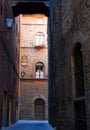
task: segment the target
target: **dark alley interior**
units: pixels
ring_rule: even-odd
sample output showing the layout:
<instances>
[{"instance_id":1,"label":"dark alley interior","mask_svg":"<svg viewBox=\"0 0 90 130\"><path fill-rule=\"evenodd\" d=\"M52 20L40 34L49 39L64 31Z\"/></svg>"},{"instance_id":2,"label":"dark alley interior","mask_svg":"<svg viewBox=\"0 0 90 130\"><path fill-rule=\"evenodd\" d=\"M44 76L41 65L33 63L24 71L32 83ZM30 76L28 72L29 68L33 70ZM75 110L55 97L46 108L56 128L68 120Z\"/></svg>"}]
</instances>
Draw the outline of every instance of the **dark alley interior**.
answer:
<instances>
[{"instance_id":1,"label":"dark alley interior","mask_svg":"<svg viewBox=\"0 0 90 130\"><path fill-rule=\"evenodd\" d=\"M90 130L90 0L77 0L79 1L72 0L6 0L0 0L0 74L1 72L0 81L0 129L15 129L19 130L23 127L28 130L31 129L37 129L37 125L39 130L43 129L48 130L52 129L59 130Z\"/></svg>"}]
</instances>

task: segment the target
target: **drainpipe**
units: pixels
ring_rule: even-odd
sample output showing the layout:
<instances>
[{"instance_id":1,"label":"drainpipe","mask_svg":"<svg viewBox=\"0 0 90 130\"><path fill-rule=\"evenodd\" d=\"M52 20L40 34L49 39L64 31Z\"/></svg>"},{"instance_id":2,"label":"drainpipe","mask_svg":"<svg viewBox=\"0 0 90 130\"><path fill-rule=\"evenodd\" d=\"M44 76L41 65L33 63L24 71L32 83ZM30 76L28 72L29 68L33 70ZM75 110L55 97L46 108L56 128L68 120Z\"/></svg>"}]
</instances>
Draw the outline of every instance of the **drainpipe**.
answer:
<instances>
[{"instance_id":1,"label":"drainpipe","mask_svg":"<svg viewBox=\"0 0 90 130\"><path fill-rule=\"evenodd\" d=\"M52 3L53 0L48 1L50 2L49 11L49 40L48 49L48 53L49 57L48 55L49 62L48 60L49 74L49 80L48 85L49 83L48 87L49 85L49 97L48 95L49 99L48 98L49 101L49 122L53 127L54 119L54 110L53 105L54 99L53 101L54 96L53 92L54 94L53 89L54 91L53 81L53 1Z\"/></svg>"}]
</instances>

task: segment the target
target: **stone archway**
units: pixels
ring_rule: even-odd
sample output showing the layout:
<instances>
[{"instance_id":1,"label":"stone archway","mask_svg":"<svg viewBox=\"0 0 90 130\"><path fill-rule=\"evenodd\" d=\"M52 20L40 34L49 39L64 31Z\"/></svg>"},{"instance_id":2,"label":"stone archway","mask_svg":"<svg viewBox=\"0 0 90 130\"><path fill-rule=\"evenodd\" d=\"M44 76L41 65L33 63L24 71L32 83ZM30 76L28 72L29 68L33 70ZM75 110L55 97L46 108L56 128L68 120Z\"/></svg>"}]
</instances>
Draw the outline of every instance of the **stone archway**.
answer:
<instances>
[{"instance_id":1,"label":"stone archway","mask_svg":"<svg viewBox=\"0 0 90 130\"><path fill-rule=\"evenodd\" d=\"M32 101L31 101L32 103L31 104L32 113L31 113L31 116L34 121L36 118L35 118L35 109L37 109L37 112L40 107L42 109L42 113L41 114L43 114L43 116L41 120L48 120L48 101L45 99L45 97L42 95L41 94L38 94L37 96L32 99ZM35 101L36 101L36 104L39 98L39 101L41 101L42 104L37 104L41 106L37 106L35 107ZM39 118L37 119L38 120ZM42 100L42 101L41 100ZM40 103L40 102L39 103Z\"/></svg>"}]
</instances>

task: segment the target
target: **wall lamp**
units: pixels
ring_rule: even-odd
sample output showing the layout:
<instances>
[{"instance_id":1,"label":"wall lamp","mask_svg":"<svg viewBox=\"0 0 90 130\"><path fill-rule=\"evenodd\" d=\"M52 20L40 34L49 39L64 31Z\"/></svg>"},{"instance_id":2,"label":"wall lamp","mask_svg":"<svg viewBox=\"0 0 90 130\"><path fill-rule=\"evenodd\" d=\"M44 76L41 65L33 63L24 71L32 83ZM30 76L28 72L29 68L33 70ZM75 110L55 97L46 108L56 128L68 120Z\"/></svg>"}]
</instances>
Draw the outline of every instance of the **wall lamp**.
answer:
<instances>
[{"instance_id":1,"label":"wall lamp","mask_svg":"<svg viewBox=\"0 0 90 130\"><path fill-rule=\"evenodd\" d=\"M24 77L25 76L25 72L23 70L21 73L21 77Z\"/></svg>"},{"instance_id":2,"label":"wall lamp","mask_svg":"<svg viewBox=\"0 0 90 130\"><path fill-rule=\"evenodd\" d=\"M17 96L16 101L17 105L20 105L20 96Z\"/></svg>"},{"instance_id":3,"label":"wall lamp","mask_svg":"<svg viewBox=\"0 0 90 130\"><path fill-rule=\"evenodd\" d=\"M6 21L6 27L9 29L11 29L13 27L14 19L12 18L6 18L5 23ZM0 27L0 32L7 32L8 30L1 30L1 29Z\"/></svg>"},{"instance_id":4,"label":"wall lamp","mask_svg":"<svg viewBox=\"0 0 90 130\"><path fill-rule=\"evenodd\" d=\"M13 24L13 19L11 18L6 18L6 24L8 28L12 28Z\"/></svg>"}]
</instances>

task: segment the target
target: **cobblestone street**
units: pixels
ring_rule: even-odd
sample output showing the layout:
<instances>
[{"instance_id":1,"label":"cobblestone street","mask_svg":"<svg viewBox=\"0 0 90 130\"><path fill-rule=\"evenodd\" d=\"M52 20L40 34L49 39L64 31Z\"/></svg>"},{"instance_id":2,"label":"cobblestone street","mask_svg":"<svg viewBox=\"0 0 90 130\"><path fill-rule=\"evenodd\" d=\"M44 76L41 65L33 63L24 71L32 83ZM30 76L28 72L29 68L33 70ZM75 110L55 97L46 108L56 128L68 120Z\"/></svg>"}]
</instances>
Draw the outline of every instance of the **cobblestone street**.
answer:
<instances>
[{"instance_id":1,"label":"cobblestone street","mask_svg":"<svg viewBox=\"0 0 90 130\"><path fill-rule=\"evenodd\" d=\"M24 121L21 120L16 123L4 129L4 128L1 130L54 130L48 122L49 121L28 121L22 120Z\"/></svg>"}]
</instances>

